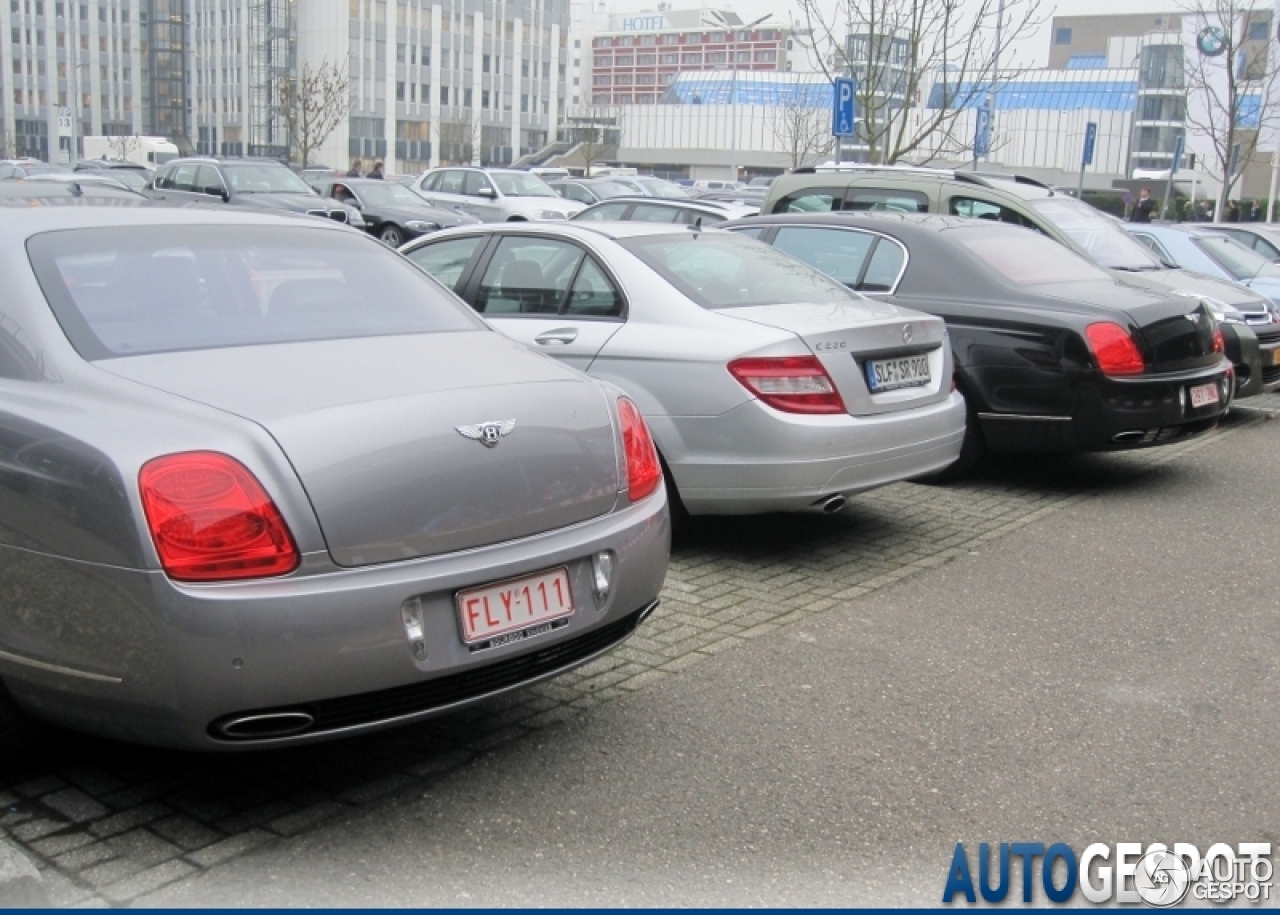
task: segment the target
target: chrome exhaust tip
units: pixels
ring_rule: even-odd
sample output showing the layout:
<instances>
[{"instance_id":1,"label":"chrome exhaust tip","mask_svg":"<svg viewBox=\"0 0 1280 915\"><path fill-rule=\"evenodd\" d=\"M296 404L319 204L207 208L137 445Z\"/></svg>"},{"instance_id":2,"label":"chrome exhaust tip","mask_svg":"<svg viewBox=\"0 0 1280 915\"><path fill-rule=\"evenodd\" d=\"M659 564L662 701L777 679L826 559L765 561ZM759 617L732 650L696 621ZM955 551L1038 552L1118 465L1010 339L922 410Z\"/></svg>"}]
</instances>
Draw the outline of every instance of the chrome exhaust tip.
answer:
<instances>
[{"instance_id":1,"label":"chrome exhaust tip","mask_svg":"<svg viewBox=\"0 0 1280 915\"><path fill-rule=\"evenodd\" d=\"M1140 442L1145 438L1146 433L1139 430L1134 430L1118 433L1112 437L1111 442L1118 444L1126 444Z\"/></svg>"},{"instance_id":2,"label":"chrome exhaust tip","mask_svg":"<svg viewBox=\"0 0 1280 915\"><path fill-rule=\"evenodd\" d=\"M838 513L846 507L847 501L846 497L842 495L835 495L823 502L821 508L822 512L829 515Z\"/></svg>"},{"instance_id":3,"label":"chrome exhaust tip","mask_svg":"<svg viewBox=\"0 0 1280 915\"><path fill-rule=\"evenodd\" d=\"M648 619L656 610L661 601L656 599L641 610L636 620L637 627Z\"/></svg>"},{"instance_id":4,"label":"chrome exhaust tip","mask_svg":"<svg viewBox=\"0 0 1280 915\"><path fill-rule=\"evenodd\" d=\"M214 728L219 735L232 740L268 739L279 738L299 734L310 728L314 722L314 718L311 714L301 711L290 711L231 717L216 724Z\"/></svg>"}]
</instances>

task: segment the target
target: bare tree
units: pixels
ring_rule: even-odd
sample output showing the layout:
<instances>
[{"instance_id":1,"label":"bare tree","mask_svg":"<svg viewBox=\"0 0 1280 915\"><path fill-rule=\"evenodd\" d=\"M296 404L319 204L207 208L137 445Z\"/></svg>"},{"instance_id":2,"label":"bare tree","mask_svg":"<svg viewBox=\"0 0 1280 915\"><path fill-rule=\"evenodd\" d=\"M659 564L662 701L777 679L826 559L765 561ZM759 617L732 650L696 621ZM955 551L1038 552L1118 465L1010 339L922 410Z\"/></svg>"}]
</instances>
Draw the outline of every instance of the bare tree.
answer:
<instances>
[{"instance_id":1,"label":"bare tree","mask_svg":"<svg viewBox=\"0 0 1280 915\"><path fill-rule=\"evenodd\" d=\"M965 108L986 97L997 74L1001 80L1015 76L1020 69L1010 47L1032 34L1044 20L1041 0L865 0L803 0L798 0L817 64L829 78L851 74L855 78L859 141L867 146L871 162L890 164L909 156L927 159L962 155L971 148L972 137L955 135L956 123Z\"/></svg>"},{"instance_id":2,"label":"bare tree","mask_svg":"<svg viewBox=\"0 0 1280 915\"><path fill-rule=\"evenodd\" d=\"M442 119L439 126L440 160L443 164L471 164L474 146L473 126L469 111L455 111L449 120Z\"/></svg>"},{"instance_id":3,"label":"bare tree","mask_svg":"<svg viewBox=\"0 0 1280 915\"><path fill-rule=\"evenodd\" d=\"M827 109L816 108L802 104L797 99L774 107L770 124L774 137L788 157L791 169L810 164L830 153L833 147L833 138L831 134L830 113Z\"/></svg>"},{"instance_id":4,"label":"bare tree","mask_svg":"<svg viewBox=\"0 0 1280 915\"><path fill-rule=\"evenodd\" d=\"M277 97L280 112L288 128L296 157L304 168L308 166L312 155L350 114L349 81L346 69L325 59L314 69L308 64L304 64L295 78L283 80L279 83Z\"/></svg>"},{"instance_id":5,"label":"bare tree","mask_svg":"<svg viewBox=\"0 0 1280 915\"><path fill-rule=\"evenodd\" d=\"M114 158L122 160L128 160L130 156L141 148L141 141L137 135L121 135L110 137L109 146Z\"/></svg>"},{"instance_id":6,"label":"bare tree","mask_svg":"<svg viewBox=\"0 0 1280 915\"><path fill-rule=\"evenodd\" d=\"M584 174L589 178L595 165L608 157L609 153L616 149L618 135L615 118L611 116L606 108L599 106L590 106L567 118L565 131L570 141L576 144L577 153L584 163Z\"/></svg>"},{"instance_id":7,"label":"bare tree","mask_svg":"<svg viewBox=\"0 0 1280 915\"><path fill-rule=\"evenodd\" d=\"M1169 47L1182 55L1169 62L1176 72L1160 74L1166 81L1184 79L1187 97L1186 123L1188 147L1205 154L1222 181L1214 219L1221 222L1236 183L1257 150L1261 137L1280 130L1280 105L1276 97L1280 63L1268 49L1269 39L1248 40L1251 22L1267 18L1265 13L1253 14L1253 4L1237 0L1199 0L1186 8L1184 29L1195 37L1191 47ZM1153 56L1146 58L1145 66L1154 66Z\"/></svg>"}]
</instances>

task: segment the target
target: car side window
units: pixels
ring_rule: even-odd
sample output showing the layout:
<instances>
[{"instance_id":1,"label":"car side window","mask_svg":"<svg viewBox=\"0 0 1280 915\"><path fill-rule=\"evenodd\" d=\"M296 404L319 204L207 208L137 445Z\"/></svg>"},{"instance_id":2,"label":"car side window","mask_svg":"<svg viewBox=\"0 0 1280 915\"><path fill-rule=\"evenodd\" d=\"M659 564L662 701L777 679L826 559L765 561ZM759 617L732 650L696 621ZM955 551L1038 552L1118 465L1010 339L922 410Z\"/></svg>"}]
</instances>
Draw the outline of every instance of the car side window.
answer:
<instances>
[{"instance_id":1,"label":"car side window","mask_svg":"<svg viewBox=\"0 0 1280 915\"><path fill-rule=\"evenodd\" d=\"M158 190L168 190L173 188L173 179L174 169L169 168L160 172L155 179L153 183L154 188Z\"/></svg>"},{"instance_id":2,"label":"car side window","mask_svg":"<svg viewBox=\"0 0 1280 915\"><path fill-rule=\"evenodd\" d=\"M863 276L857 287L861 292L893 292L906 259L903 247L887 238L882 237L877 242Z\"/></svg>"},{"instance_id":3,"label":"car side window","mask_svg":"<svg viewBox=\"0 0 1280 915\"><path fill-rule=\"evenodd\" d=\"M1034 228L1038 228L1033 223L1014 211L994 203L966 197L951 197L949 204L949 211L952 215L996 221Z\"/></svg>"},{"instance_id":4,"label":"car side window","mask_svg":"<svg viewBox=\"0 0 1280 915\"><path fill-rule=\"evenodd\" d=\"M521 314L554 315L559 313L579 264L585 255L576 245L557 240L526 236L508 236L501 239L484 273L473 304L477 311L487 315L504 315Z\"/></svg>"},{"instance_id":5,"label":"car side window","mask_svg":"<svg viewBox=\"0 0 1280 915\"><path fill-rule=\"evenodd\" d=\"M840 209L841 201L845 191L840 188L828 187L830 188L810 188L794 192L779 199L769 212L776 213L796 213L827 212Z\"/></svg>"},{"instance_id":6,"label":"car side window","mask_svg":"<svg viewBox=\"0 0 1280 915\"><path fill-rule=\"evenodd\" d=\"M226 187L221 175L216 167L209 165L200 165L196 175L197 190L202 193L213 196L225 193Z\"/></svg>"},{"instance_id":7,"label":"car side window","mask_svg":"<svg viewBox=\"0 0 1280 915\"><path fill-rule=\"evenodd\" d=\"M1143 233L1130 233L1134 238L1154 253L1159 257L1171 263L1175 262L1164 248L1153 236Z\"/></svg>"},{"instance_id":8,"label":"car side window","mask_svg":"<svg viewBox=\"0 0 1280 915\"><path fill-rule=\"evenodd\" d=\"M625 212L631 204L625 203L613 203L594 207L574 218L590 221L613 221L622 219Z\"/></svg>"},{"instance_id":9,"label":"car side window","mask_svg":"<svg viewBox=\"0 0 1280 915\"><path fill-rule=\"evenodd\" d=\"M573 283L564 314L579 317L620 317L623 310L623 299L606 274L592 258L587 257Z\"/></svg>"},{"instance_id":10,"label":"car side window","mask_svg":"<svg viewBox=\"0 0 1280 915\"><path fill-rule=\"evenodd\" d=\"M865 263L877 236L854 230L807 227L782 227L773 241L775 247L805 262L824 273L852 288L857 286Z\"/></svg>"},{"instance_id":11,"label":"car side window","mask_svg":"<svg viewBox=\"0 0 1280 915\"><path fill-rule=\"evenodd\" d=\"M1270 259L1275 259L1280 256L1280 249L1265 239L1260 236L1253 236L1251 240L1253 249L1258 253Z\"/></svg>"},{"instance_id":12,"label":"car side window","mask_svg":"<svg viewBox=\"0 0 1280 915\"><path fill-rule=\"evenodd\" d=\"M481 173L477 172L465 172L464 186L463 193L468 196L472 196L476 197L481 196L482 189L487 188L494 190L487 177Z\"/></svg>"},{"instance_id":13,"label":"car side window","mask_svg":"<svg viewBox=\"0 0 1280 915\"><path fill-rule=\"evenodd\" d=\"M196 184L196 177L197 165L193 163L178 165L173 177L173 189L179 191L195 192L199 189Z\"/></svg>"},{"instance_id":14,"label":"car side window","mask_svg":"<svg viewBox=\"0 0 1280 915\"><path fill-rule=\"evenodd\" d=\"M443 193L461 195L463 191L464 172L457 170L447 170L441 175L438 187L438 192Z\"/></svg>"},{"instance_id":15,"label":"car side window","mask_svg":"<svg viewBox=\"0 0 1280 915\"><path fill-rule=\"evenodd\" d=\"M844 198L843 209L857 211L878 211L912 213L926 213L930 210L927 195L915 191L891 189L863 188L850 188Z\"/></svg>"},{"instance_id":16,"label":"car side window","mask_svg":"<svg viewBox=\"0 0 1280 915\"><path fill-rule=\"evenodd\" d=\"M758 239L763 232L763 227L745 227L747 228L737 229L733 230L739 234Z\"/></svg>"},{"instance_id":17,"label":"car side window","mask_svg":"<svg viewBox=\"0 0 1280 915\"><path fill-rule=\"evenodd\" d=\"M677 222L688 225L695 225L707 226L726 221L726 217L716 214L703 212L698 210L688 209L683 209L678 212Z\"/></svg>"},{"instance_id":18,"label":"car side window","mask_svg":"<svg viewBox=\"0 0 1280 915\"><path fill-rule=\"evenodd\" d=\"M427 176L422 182L420 188L427 191L437 190L442 176L442 172L437 172Z\"/></svg>"},{"instance_id":19,"label":"car side window","mask_svg":"<svg viewBox=\"0 0 1280 915\"><path fill-rule=\"evenodd\" d=\"M481 236L472 236L443 241L419 247L407 253L409 259L444 285L456 291L456 287L473 255L484 240Z\"/></svg>"},{"instance_id":20,"label":"car side window","mask_svg":"<svg viewBox=\"0 0 1280 915\"><path fill-rule=\"evenodd\" d=\"M556 190L565 198L570 200L587 204L595 202L593 197L578 185L570 184L556 186Z\"/></svg>"},{"instance_id":21,"label":"car side window","mask_svg":"<svg viewBox=\"0 0 1280 915\"><path fill-rule=\"evenodd\" d=\"M653 204L642 204L636 205L631 214L630 221L665 223L674 223L679 213L677 208Z\"/></svg>"}]
</instances>

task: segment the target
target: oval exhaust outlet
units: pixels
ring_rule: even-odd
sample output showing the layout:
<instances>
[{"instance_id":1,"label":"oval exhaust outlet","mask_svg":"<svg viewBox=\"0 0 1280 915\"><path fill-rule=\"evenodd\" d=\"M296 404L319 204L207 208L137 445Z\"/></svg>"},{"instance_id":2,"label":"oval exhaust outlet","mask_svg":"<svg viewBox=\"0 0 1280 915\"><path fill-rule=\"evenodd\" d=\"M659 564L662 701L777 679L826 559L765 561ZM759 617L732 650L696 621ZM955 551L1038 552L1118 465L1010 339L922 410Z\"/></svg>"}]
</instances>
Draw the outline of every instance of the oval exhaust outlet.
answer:
<instances>
[{"instance_id":1,"label":"oval exhaust outlet","mask_svg":"<svg viewBox=\"0 0 1280 915\"><path fill-rule=\"evenodd\" d=\"M1112 437L1112 442L1120 444L1129 443L1140 441L1144 438L1145 433L1139 430L1120 432Z\"/></svg>"},{"instance_id":2,"label":"oval exhaust outlet","mask_svg":"<svg viewBox=\"0 0 1280 915\"><path fill-rule=\"evenodd\" d=\"M296 735L309 729L314 722L313 716L306 712L294 710L282 712L237 716L222 721L215 725L215 730L222 736L235 740L268 739Z\"/></svg>"},{"instance_id":3,"label":"oval exhaust outlet","mask_svg":"<svg viewBox=\"0 0 1280 915\"><path fill-rule=\"evenodd\" d=\"M828 514L834 514L843 510L847 504L847 499L842 495L835 495L830 498L823 504L822 509L823 513Z\"/></svg>"}]
</instances>

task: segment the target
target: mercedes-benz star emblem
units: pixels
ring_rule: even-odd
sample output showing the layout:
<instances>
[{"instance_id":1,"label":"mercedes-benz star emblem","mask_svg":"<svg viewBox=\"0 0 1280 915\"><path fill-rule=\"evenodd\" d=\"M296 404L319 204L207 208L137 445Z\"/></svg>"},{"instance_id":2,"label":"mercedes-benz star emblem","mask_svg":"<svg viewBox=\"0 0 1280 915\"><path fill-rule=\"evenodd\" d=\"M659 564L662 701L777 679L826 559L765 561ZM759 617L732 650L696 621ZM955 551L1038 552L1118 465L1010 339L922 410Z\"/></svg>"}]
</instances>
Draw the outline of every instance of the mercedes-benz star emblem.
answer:
<instances>
[{"instance_id":1,"label":"mercedes-benz star emblem","mask_svg":"<svg viewBox=\"0 0 1280 915\"><path fill-rule=\"evenodd\" d=\"M488 448L496 447L500 440L510 434L516 424L515 419L509 420L491 421L455 427L457 432L466 438L479 441Z\"/></svg>"},{"instance_id":2,"label":"mercedes-benz star emblem","mask_svg":"<svg viewBox=\"0 0 1280 915\"><path fill-rule=\"evenodd\" d=\"M902 334L903 343L911 343L913 336L913 326L908 324L903 327Z\"/></svg>"}]
</instances>

